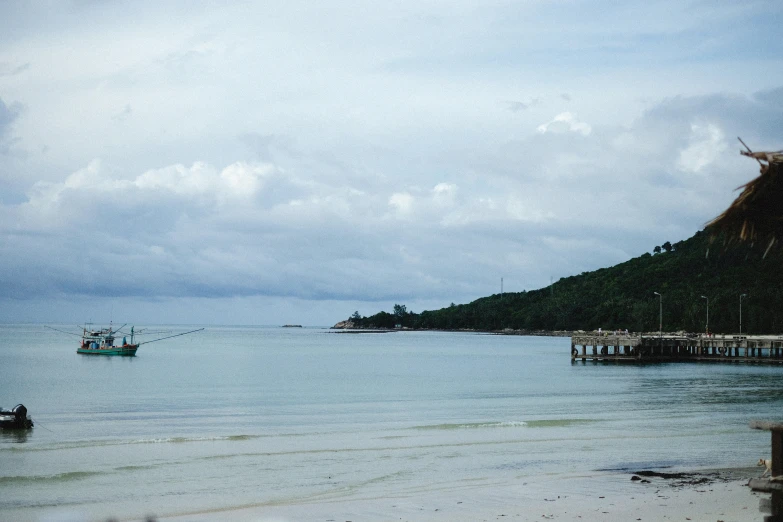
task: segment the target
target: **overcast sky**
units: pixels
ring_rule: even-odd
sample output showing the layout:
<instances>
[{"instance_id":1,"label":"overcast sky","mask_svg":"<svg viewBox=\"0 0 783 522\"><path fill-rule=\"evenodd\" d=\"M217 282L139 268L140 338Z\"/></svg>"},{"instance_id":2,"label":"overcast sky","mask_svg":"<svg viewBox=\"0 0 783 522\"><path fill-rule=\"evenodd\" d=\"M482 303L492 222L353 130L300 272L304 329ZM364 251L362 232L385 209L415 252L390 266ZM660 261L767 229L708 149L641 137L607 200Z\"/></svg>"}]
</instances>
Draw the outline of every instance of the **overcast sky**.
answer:
<instances>
[{"instance_id":1,"label":"overcast sky","mask_svg":"<svg viewBox=\"0 0 783 522\"><path fill-rule=\"evenodd\" d=\"M693 235L737 197L736 187L758 175L758 164L739 155L738 135L754 150L783 149L783 4L779 1L522 1L464 0L207 2L0 2L0 322L98 322L331 325L356 311L368 316L400 302L416 313L499 293L501 277L507 292L541 288L560 278L615 264Z\"/></svg>"}]
</instances>

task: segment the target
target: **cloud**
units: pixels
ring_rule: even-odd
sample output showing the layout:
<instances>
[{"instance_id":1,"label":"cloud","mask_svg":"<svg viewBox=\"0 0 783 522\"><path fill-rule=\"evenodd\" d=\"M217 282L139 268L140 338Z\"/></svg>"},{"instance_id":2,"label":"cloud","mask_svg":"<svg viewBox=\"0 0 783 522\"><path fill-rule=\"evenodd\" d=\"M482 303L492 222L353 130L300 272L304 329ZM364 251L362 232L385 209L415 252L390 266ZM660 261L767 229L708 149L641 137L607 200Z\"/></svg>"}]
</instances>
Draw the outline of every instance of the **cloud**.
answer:
<instances>
[{"instance_id":1,"label":"cloud","mask_svg":"<svg viewBox=\"0 0 783 522\"><path fill-rule=\"evenodd\" d=\"M197 162L190 166L175 165L149 170L131 179L119 177L99 160L93 160L85 167L71 174L61 183L39 182L32 188L28 202L13 208L23 216L53 229L94 221L99 216L104 219L95 224L100 228L105 225L110 226L136 212L188 215L192 214L205 215L216 213L231 215L250 208L264 208L264 193L272 191L292 197L307 191L302 186L271 164L251 164L239 162L217 169L203 162ZM176 226L173 222L159 221L154 225L162 228ZM285 204L291 202L273 200L271 204Z\"/></svg>"},{"instance_id":2,"label":"cloud","mask_svg":"<svg viewBox=\"0 0 783 522\"><path fill-rule=\"evenodd\" d=\"M549 122L542 124L537 127L537 131L542 134L549 133L562 133L569 132L578 133L588 137L592 131L591 126L585 122L579 121L576 115L569 112L563 112L554 117L554 119Z\"/></svg>"},{"instance_id":3,"label":"cloud","mask_svg":"<svg viewBox=\"0 0 783 522\"><path fill-rule=\"evenodd\" d=\"M512 112L521 112L526 110L533 106L537 105L541 102L540 98L531 98L530 100L525 102L517 101L510 101L506 102L508 109Z\"/></svg>"},{"instance_id":4,"label":"cloud","mask_svg":"<svg viewBox=\"0 0 783 522\"><path fill-rule=\"evenodd\" d=\"M162 191L191 198L213 199L221 205L229 201L234 205L237 200L253 198L267 180L278 174L273 166L266 164L248 164L240 162L230 165L219 171L202 162L198 162L189 167L174 165L160 169L156 169L145 172L132 182L135 187L148 191Z\"/></svg>"},{"instance_id":5,"label":"cloud","mask_svg":"<svg viewBox=\"0 0 783 522\"><path fill-rule=\"evenodd\" d=\"M757 92L752 97L760 103L767 105L772 109L776 111L783 109L783 87L776 88Z\"/></svg>"},{"instance_id":6,"label":"cloud","mask_svg":"<svg viewBox=\"0 0 783 522\"><path fill-rule=\"evenodd\" d=\"M0 77L6 77L15 76L20 74L26 71L31 67L29 62L17 65L12 64L7 62L0 62Z\"/></svg>"},{"instance_id":7,"label":"cloud","mask_svg":"<svg viewBox=\"0 0 783 522\"><path fill-rule=\"evenodd\" d=\"M4 101L0 97L0 153L7 152L13 140L10 136L12 125L21 113L21 104L16 104L6 105Z\"/></svg>"},{"instance_id":8,"label":"cloud","mask_svg":"<svg viewBox=\"0 0 783 522\"><path fill-rule=\"evenodd\" d=\"M778 99L760 101L754 97L714 96L664 99L625 127L602 126L591 132L589 140L572 140L571 126L581 123L576 117L561 118L566 132L535 132L474 156L460 156L465 162L431 177L357 176L358 165L343 157L344 175L323 175L337 165L316 155L284 158L283 163L234 161L219 167L204 161L151 168L135 174L123 167L95 159L58 181L39 181L30 187L24 202L0 205L0 257L3 267L0 290L17 299L61 295L124 296L137 299L288 297L309 301L407 300L412 303L485 295L493 274L505 274L511 292L515 273L528 289L547 284L549 277L576 273L621 261L668 240L687 238L731 199L733 189L756 170L726 145L726 127L740 128L766 114L768 118ZM707 185L693 172L710 175L711 183ZM605 252L604 257L594 258L595 250Z\"/></svg>"},{"instance_id":9,"label":"cloud","mask_svg":"<svg viewBox=\"0 0 783 522\"><path fill-rule=\"evenodd\" d=\"M440 206L454 206L458 191L458 186L452 183L440 182L432 190L432 195L434 203Z\"/></svg>"},{"instance_id":10,"label":"cloud","mask_svg":"<svg viewBox=\"0 0 783 522\"><path fill-rule=\"evenodd\" d=\"M403 193L394 193L389 198L389 206L394 209L398 217L409 217L413 209L414 201L414 197L409 193L405 192Z\"/></svg>"},{"instance_id":11,"label":"cloud","mask_svg":"<svg viewBox=\"0 0 783 522\"><path fill-rule=\"evenodd\" d=\"M178 302L196 311L221 302L228 322L241 315L243 305L263 303L273 314L276 302L307 309L347 307L341 318L357 305L404 302L412 308L462 302L496 291L498 277L505 277L507 291L545 286L549 280L626 260L662 243L689 237L734 197L734 188L756 176L757 166L737 154L739 135L755 150L778 150L783 122L782 43L757 36L775 33L770 3L702 7L697 4L633 2L620 9L603 4L574 4L566 13L558 3L458 2L406 2L359 10L341 2L306 5L298 0L280 3L183 6L140 1L132 13L115 3L96 11L64 3L45 7L23 4L0 34L0 257L0 292L4 314L40 303L88 303L113 298L179 314Z\"/></svg>"},{"instance_id":12,"label":"cloud","mask_svg":"<svg viewBox=\"0 0 783 522\"><path fill-rule=\"evenodd\" d=\"M702 171L708 166L715 162L727 148L726 139L724 133L718 126L711 124L702 125L694 124L691 127L691 134L687 148L681 150L677 165L679 169L688 172L697 173Z\"/></svg>"}]
</instances>

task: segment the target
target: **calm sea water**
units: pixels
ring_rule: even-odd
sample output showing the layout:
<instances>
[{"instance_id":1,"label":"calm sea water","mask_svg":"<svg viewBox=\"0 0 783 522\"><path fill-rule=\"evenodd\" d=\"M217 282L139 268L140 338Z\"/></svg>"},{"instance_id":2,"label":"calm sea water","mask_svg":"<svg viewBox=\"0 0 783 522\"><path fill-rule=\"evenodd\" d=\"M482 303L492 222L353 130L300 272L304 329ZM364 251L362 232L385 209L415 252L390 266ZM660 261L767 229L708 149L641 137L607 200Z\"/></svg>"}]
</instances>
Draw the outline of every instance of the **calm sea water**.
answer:
<instances>
[{"instance_id":1,"label":"calm sea water","mask_svg":"<svg viewBox=\"0 0 783 522\"><path fill-rule=\"evenodd\" d=\"M312 328L210 327L199 333L141 346L135 358L77 355L77 339L34 325L0 325L0 399L5 408L24 402L37 426L27 434L0 434L0 520L161 516L223 508L404 495L436 487L445 490L483 483L509 483L537 475L664 468L746 467L769 452L769 434L748 429L750 418L774 418L783 407L783 368L747 365L687 364L626 365L570 362L568 338L501 336L465 333L411 332L347 334ZM154 327L174 334L190 327Z\"/></svg>"}]
</instances>

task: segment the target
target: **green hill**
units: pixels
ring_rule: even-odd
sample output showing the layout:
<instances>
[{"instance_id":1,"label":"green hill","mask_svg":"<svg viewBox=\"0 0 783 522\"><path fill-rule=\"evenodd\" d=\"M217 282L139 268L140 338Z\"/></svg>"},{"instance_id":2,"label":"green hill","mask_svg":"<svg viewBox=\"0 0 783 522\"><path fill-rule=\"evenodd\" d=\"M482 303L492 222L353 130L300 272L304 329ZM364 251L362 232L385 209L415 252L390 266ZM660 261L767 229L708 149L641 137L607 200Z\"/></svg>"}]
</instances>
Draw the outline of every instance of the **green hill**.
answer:
<instances>
[{"instance_id":1,"label":"green hill","mask_svg":"<svg viewBox=\"0 0 783 522\"><path fill-rule=\"evenodd\" d=\"M550 286L534 291L491 295L469 303L421 313L408 312L404 305L396 305L393 313L381 312L369 317L362 317L356 312L349 320L357 327L392 328L396 326L427 329L526 330L560 330L627 329L631 331L657 331L659 326L659 298L654 292L662 294L663 330L670 331L704 332L706 327L707 301L700 296L709 297L709 330L716 333L735 333L739 330L740 294L748 294L742 300L742 333L767 334L783 334L783 255L780 248L772 249L764 258L764 250L742 242L726 248L720 238L711 244L708 233L701 231L689 239L671 245L667 242L653 254L648 253L615 266L561 279Z\"/></svg>"}]
</instances>

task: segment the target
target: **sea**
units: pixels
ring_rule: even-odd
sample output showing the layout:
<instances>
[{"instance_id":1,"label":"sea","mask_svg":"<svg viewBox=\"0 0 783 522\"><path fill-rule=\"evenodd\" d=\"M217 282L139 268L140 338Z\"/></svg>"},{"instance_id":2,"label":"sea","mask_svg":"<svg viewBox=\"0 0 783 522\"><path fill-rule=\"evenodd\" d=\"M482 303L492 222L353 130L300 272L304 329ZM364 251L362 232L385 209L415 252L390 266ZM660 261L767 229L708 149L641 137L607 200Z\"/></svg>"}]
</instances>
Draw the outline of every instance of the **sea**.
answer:
<instances>
[{"instance_id":1,"label":"sea","mask_svg":"<svg viewBox=\"0 0 783 522\"><path fill-rule=\"evenodd\" d=\"M676 363L655 364L571 362L569 338L457 332L401 331L382 333L347 333L312 327L209 326L199 332L141 345L135 357L77 355L78 329L64 325L0 324L0 406L8 408L23 402L36 425L31 431L0 433L0 520L21 521L139 519L203 513L223 513L214 519L231 519L231 509L293 505L326 500L337 502L359 499L403 498L437 490L443 492L523 482L544 474L556 482L559 476L632 473L636 470L695 470L752 466L770 451L770 433L749 429L749 420L775 418L783 409L783 367L746 364ZM199 325L137 326L148 340L193 330Z\"/></svg>"}]
</instances>

